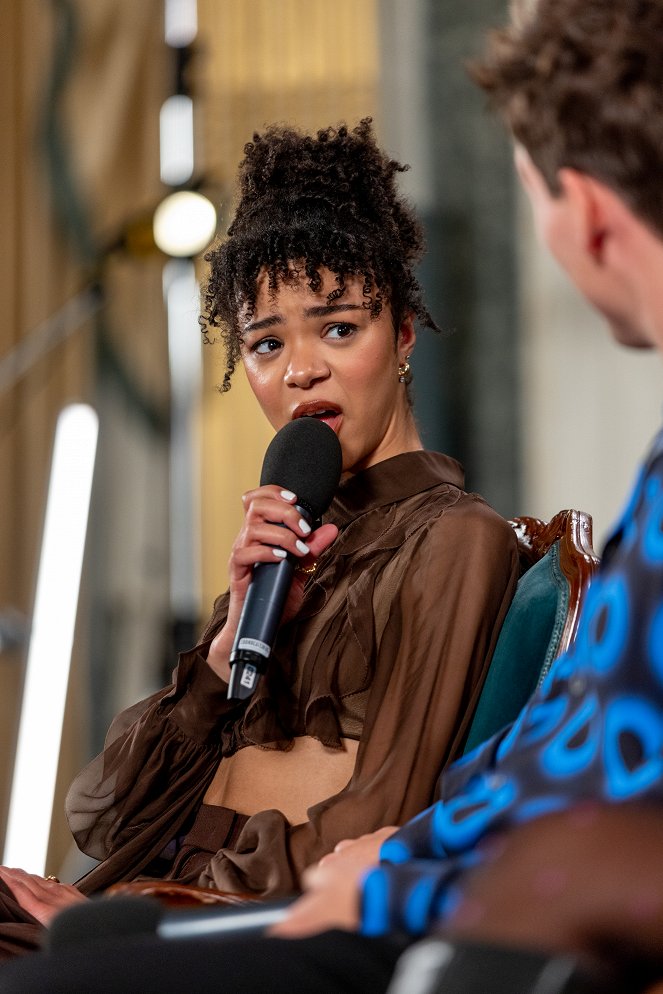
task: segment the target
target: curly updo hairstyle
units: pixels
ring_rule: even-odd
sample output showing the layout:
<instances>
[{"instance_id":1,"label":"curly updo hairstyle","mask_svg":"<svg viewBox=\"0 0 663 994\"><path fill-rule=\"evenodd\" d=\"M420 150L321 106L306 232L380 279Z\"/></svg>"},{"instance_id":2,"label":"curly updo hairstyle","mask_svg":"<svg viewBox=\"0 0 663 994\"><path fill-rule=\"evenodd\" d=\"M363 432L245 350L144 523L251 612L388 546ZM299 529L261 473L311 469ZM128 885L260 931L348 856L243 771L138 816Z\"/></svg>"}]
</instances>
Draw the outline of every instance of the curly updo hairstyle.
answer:
<instances>
[{"instance_id":1,"label":"curly updo hairstyle","mask_svg":"<svg viewBox=\"0 0 663 994\"><path fill-rule=\"evenodd\" d=\"M281 282L288 283L304 277L309 288L316 293L322 284L321 266L335 274L337 286L328 296L328 303L344 294L346 277L362 276L365 305L376 318L386 301L390 304L396 330L405 314L413 312L422 325L438 330L423 302L421 288L412 270L424 251L423 230L413 210L397 192L396 174L408 168L387 157L378 147L373 136L370 117L351 130L345 125L318 131L313 137L287 127L272 126L244 146L245 157L239 166L239 201L226 237L204 256L211 269L204 292L201 322L206 342L219 337L226 348L226 370L221 390L226 391L240 355L240 319L250 319L256 304L258 275L265 268L270 292L274 294Z\"/></svg>"}]
</instances>

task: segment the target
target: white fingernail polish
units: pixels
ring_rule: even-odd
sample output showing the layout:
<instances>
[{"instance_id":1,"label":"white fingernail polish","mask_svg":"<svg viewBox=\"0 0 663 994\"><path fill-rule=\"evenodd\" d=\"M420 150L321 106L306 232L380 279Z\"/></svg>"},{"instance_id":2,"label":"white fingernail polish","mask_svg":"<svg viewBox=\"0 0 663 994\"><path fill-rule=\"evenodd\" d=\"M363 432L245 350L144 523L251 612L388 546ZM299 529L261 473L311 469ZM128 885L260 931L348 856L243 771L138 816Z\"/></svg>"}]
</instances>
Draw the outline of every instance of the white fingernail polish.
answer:
<instances>
[{"instance_id":1,"label":"white fingernail polish","mask_svg":"<svg viewBox=\"0 0 663 994\"><path fill-rule=\"evenodd\" d=\"M285 559L287 555L286 551L280 548L273 548L272 552L274 556L280 559Z\"/></svg>"},{"instance_id":2,"label":"white fingernail polish","mask_svg":"<svg viewBox=\"0 0 663 994\"><path fill-rule=\"evenodd\" d=\"M307 536L311 531L311 527L305 519L301 518L299 521L300 530L304 532Z\"/></svg>"},{"instance_id":3,"label":"white fingernail polish","mask_svg":"<svg viewBox=\"0 0 663 994\"><path fill-rule=\"evenodd\" d=\"M284 500L289 501L295 499L296 495L288 490L281 490L280 494Z\"/></svg>"},{"instance_id":4,"label":"white fingernail polish","mask_svg":"<svg viewBox=\"0 0 663 994\"><path fill-rule=\"evenodd\" d=\"M301 552L306 554L310 551L308 546L303 542L301 540L297 540L296 545L297 549Z\"/></svg>"}]
</instances>

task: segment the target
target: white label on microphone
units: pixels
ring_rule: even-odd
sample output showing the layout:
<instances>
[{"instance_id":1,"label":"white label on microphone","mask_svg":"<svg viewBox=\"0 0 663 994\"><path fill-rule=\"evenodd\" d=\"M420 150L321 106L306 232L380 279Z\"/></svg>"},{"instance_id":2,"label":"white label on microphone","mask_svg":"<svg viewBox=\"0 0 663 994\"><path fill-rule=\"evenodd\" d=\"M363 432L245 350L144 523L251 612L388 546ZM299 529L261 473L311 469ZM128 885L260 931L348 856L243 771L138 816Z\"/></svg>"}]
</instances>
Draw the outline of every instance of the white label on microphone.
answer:
<instances>
[{"instance_id":1,"label":"white label on microphone","mask_svg":"<svg viewBox=\"0 0 663 994\"><path fill-rule=\"evenodd\" d=\"M270 654L270 647L265 643L259 640L244 637L240 640L237 647L240 651L243 649L256 652L266 658L268 658Z\"/></svg>"},{"instance_id":2,"label":"white label on microphone","mask_svg":"<svg viewBox=\"0 0 663 994\"><path fill-rule=\"evenodd\" d=\"M252 690L256 681L257 670L248 663L243 669L240 679L240 684L250 690Z\"/></svg>"}]
</instances>

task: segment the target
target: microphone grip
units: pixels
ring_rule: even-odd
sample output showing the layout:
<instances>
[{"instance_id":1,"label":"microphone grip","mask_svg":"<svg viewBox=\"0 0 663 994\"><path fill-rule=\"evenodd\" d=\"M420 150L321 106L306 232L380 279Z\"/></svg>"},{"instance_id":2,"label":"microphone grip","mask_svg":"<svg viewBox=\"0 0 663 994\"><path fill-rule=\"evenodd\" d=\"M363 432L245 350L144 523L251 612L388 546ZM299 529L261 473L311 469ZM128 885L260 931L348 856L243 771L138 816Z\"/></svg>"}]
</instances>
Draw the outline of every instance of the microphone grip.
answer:
<instances>
[{"instance_id":1,"label":"microphone grip","mask_svg":"<svg viewBox=\"0 0 663 994\"><path fill-rule=\"evenodd\" d=\"M252 579L247 592L230 656L231 673L227 695L228 699L246 699L255 691L259 676L265 672L292 580L295 567L294 557L289 556L278 563L259 563L254 566Z\"/></svg>"},{"instance_id":2,"label":"microphone grip","mask_svg":"<svg viewBox=\"0 0 663 994\"><path fill-rule=\"evenodd\" d=\"M256 689L259 677L265 672L282 617L284 608L298 561L296 557L288 553L285 559L272 563L259 563L255 564L230 655L231 671L227 695L228 700L243 700L251 696ZM300 514L309 524L313 524L313 516L308 508L296 505Z\"/></svg>"}]
</instances>

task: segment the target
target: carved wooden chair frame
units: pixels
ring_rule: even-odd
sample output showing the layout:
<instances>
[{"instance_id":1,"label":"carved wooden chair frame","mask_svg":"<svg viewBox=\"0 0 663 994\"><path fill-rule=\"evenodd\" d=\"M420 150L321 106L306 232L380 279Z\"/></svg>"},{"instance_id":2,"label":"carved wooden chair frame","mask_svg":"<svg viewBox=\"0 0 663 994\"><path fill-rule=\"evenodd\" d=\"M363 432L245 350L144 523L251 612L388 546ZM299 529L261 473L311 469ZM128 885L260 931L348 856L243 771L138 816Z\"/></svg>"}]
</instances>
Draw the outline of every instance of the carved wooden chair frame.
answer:
<instances>
[{"instance_id":1,"label":"carved wooden chair frame","mask_svg":"<svg viewBox=\"0 0 663 994\"><path fill-rule=\"evenodd\" d=\"M568 649L576 635L581 605L587 587L600 562L599 557L595 554L592 543L593 528L591 515L581 511L570 509L560 511L548 523L533 517L517 517L509 521L517 536L522 571L537 563L549 550L554 543L559 540L559 566L570 586L568 611L557 654L561 655Z\"/></svg>"}]
</instances>

